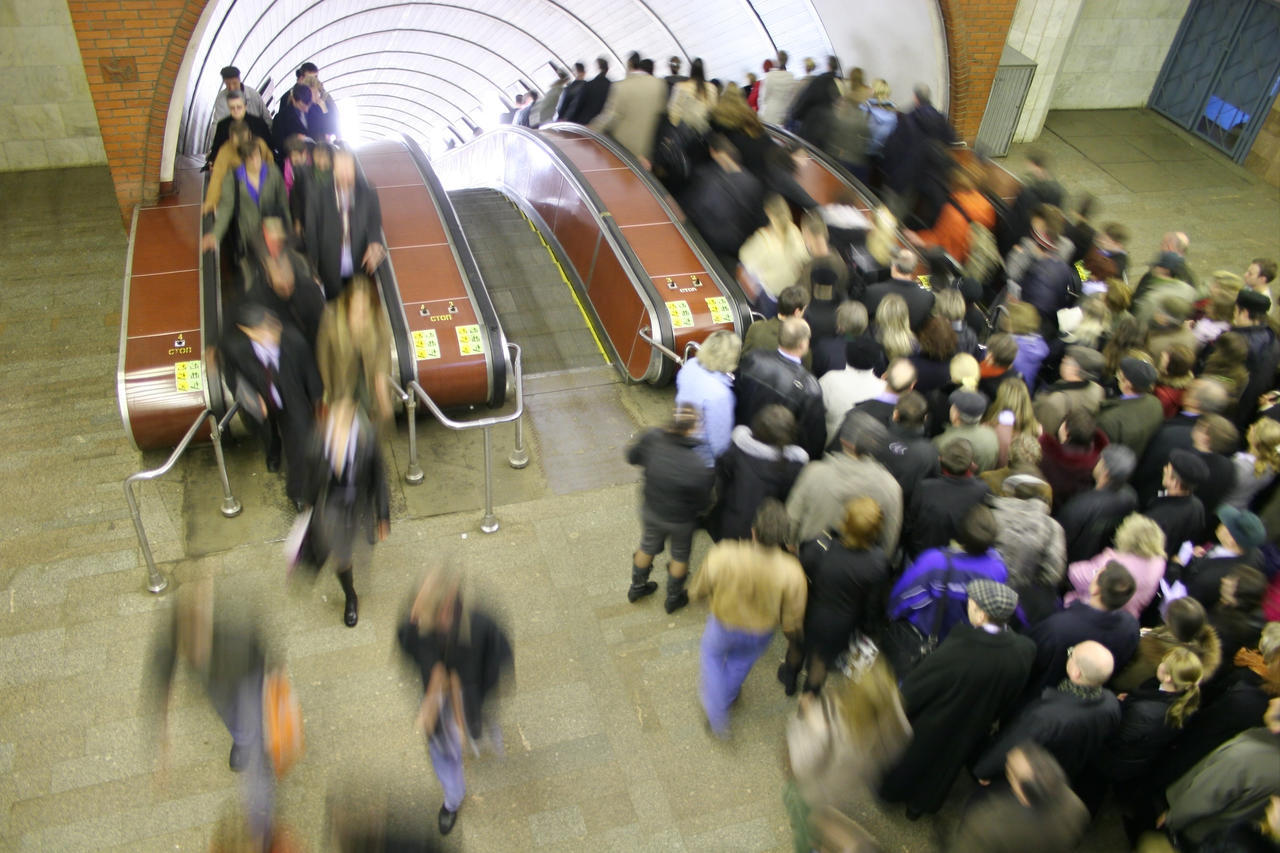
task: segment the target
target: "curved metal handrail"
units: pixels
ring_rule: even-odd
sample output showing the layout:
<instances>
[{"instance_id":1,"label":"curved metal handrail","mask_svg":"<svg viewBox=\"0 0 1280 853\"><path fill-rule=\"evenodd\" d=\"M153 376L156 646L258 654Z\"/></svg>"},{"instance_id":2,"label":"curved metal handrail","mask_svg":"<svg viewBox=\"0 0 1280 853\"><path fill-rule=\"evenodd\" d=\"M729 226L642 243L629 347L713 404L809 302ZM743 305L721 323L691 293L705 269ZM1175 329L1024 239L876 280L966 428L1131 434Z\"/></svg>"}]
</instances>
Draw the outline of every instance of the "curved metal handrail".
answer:
<instances>
[{"instance_id":1,"label":"curved metal handrail","mask_svg":"<svg viewBox=\"0 0 1280 853\"><path fill-rule=\"evenodd\" d=\"M646 327L639 331L638 336L661 354L675 363L678 367L683 366L687 358L682 356L652 337L650 328ZM690 341L690 345L697 342Z\"/></svg>"},{"instance_id":2,"label":"curved metal handrail","mask_svg":"<svg viewBox=\"0 0 1280 853\"><path fill-rule=\"evenodd\" d=\"M156 566L147 535L141 517L133 487L134 483L158 479L170 471L194 439L200 428L207 419L210 423L210 433L216 456L224 493L221 511L224 517L231 518L240 514L242 507L231 491L221 441L221 434L240 407L237 400L220 420L212 409L206 408L194 422L163 464L156 468L135 473L124 479L123 487L141 549L148 569L148 589L155 594L167 588L167 580Z\"/></svg>"},{"instance_id":3,"label":"curved metal handrail","mask_svg":"<svg viewBox=\"0 0 1280 853\"><path fill-rule=\"evenodd\" d=\"M508 461L511 467L518 469L526 467L529 459L523 440L522 418L524 410L522 354L519 344L507 341L506 346L510 352L513 368L515 392L515 409L510 413L485 417L473 420L461 421L450 418L415 379L409 382L406 388L400 386L391 375L387 378L406 408L409 425L409 462L405 477L406 481L414 486L423 482L425 475L418 461L416 433L416 406L420 400L441 423L452 430L461 431L478 428L483 430L485 462L485 514L481 523L481 531L487 533L496 532L500 526L493 509L492 464L492 426L515 422L515 443Z\"/></svg>"}]
</instances>

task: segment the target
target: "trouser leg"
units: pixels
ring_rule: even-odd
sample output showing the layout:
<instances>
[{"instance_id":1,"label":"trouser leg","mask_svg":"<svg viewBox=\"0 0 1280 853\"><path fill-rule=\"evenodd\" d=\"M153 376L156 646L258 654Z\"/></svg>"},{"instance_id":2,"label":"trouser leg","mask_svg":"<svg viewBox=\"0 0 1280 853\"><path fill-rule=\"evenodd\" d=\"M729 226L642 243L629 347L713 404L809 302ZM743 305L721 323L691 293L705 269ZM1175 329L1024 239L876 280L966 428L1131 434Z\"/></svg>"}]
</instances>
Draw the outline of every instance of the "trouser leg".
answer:
<instances>
[{"instance_id":1,"label":"trouser leg","mask_svg":"<svg viewBox=\"0 0 1280 853\"><path fill-rule=\"evenodd\" d=\"M275 775L266 751L263 724L263 672L258 670L243 679L238 686L229 706L218 710L244 760L241 777L242 793L247 823L255 838L267 840L271 829L274 800Z\"/></svg>"},{"instance_id":2,"label":"trouser leg","mask_svg":"<svg viewBox=\"0 0 1280 853\"><path fill-rule=\"evenodd\" d=\"M466 791L463 767L461 735L454 721L451 703L447 701L443 704L439 725L436 730L428 739L428 749L433 769L444 791L444 807L450 811L457 811L460 807Z\"/></svg>"}]
</instances>

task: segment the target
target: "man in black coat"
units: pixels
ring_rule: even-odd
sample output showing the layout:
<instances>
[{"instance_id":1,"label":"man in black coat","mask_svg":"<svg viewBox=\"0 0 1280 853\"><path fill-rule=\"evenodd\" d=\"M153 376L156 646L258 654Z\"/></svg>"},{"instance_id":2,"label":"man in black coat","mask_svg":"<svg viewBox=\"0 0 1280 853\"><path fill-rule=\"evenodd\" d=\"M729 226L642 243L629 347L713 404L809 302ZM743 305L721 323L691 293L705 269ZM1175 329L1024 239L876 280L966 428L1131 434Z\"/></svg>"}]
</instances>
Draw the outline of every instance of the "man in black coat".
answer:
<instances>
[{"instance_id":1,"label":"man in black coat","mask_svg":"<svg viewBox=\"0 0 1280 853\"><path fill-rule=\"evenodd\" d=\"M1192 431L1203 414L1214 414L1222 412L1229 402L1226 389L1217 381L1210 379L1196 379L1187 389L1183 397L1182 410L1164 422L1147 446L1134 477L1133 483L1141 502L1146 504L1156 496L1162 486L1163 470L1173 449L1193 449Z\"/></svg>"},{"instance_id":2,"label":"man in black coat","mask_svg":"<svg viewBox=\"0 0 1280 853\"><path fill-rule=\"evenodd\" d=\"M315 411L323 396L323 386L312 352L301 335L291 327L282 327L278 318L262 305L246 299L238 306L235 324L227 328L219 347L220 362L225 380L240 404L248 422L259 434L264 443L269 471L279 471L282 451L287 458L286 493L300 509L303 504L306 478L306 451L315 420Z\"/></svg>"},{"instance_id":3,"label":"man in black coat","mask_svg":"<svg viewBox=\"0 0 1280 853\"><path fill-rule=\"evenodd\" d=\"M893 132L886 141L884 149L883 169L887 186L898 194L910 196L930 177L923 164L928 161L928 152L931 145L950 146L957 138L946 117L931 104L931 91L922 84L915 87L915 107L900 115Z\"/></svg>"},{"instance_id":4,"label":"man in black coat","mask_svg":"<svg viewBox=\"0 0 1280 853\"><path fill-rule=\"evenodd\" d=\"M788 127L795 126L799 136L820 147L825 146L830 128L831 113L833 105L840 94L838 85L839 71L839 60L834 56L827 56L827 69L824 73L812 76L791 102L786 123Z\"/></svg>"},{"instance_id":5,"label":"man in black coat","mask_svg":"<svg viewBox=\"0 0 1280 853\"><path fill-rule=\"evenodd\" d=\"M736 268L738 251L749 236L767 222L763 209L764 189L759 180L741 167L740 154L722 134L713 134L708 141L710 162L698 168L688 191L682 194L681 203L689 219L728 269Z\"/></svg>"},{"instance_id":6,"label":"man in black coat","mask_svg":"<svg viewBox=\"0 0 1280 853\"><path fill-rule=\"evenodd\" d=\"M901 685L904 709L913 729L913 741L884 779L881 794L889 801L906 802L908 818L938 811L958 774L984 741L993 723L1012 710L1024 687L1034 655L1033 643L1005 627L1017 607L1017 594L1008 586L981 578L966 585L968 624L956 624L941 645L906 676Z\"/></svg>"},{"instance_id":7,"label":"man in black coat","mask_svg":"<svg viewBox=\"0 0 1280 853\"><path fill-rule=\"evenodd\" d=\"M928 402L919 392L909 391L900 396L889 426L889 439L879 458L881 462L902 486L904 506L912 506L913 495L920 483L941 474L938 449L925 435L924 422L928 412Z\"/></svg>"},{"instance_id":8,"label":"man in black coat","mask_svg":"<svg viewBox=\"0 0 1280 853\"><path fill-rule=\"evenodd\" d=\"M783 320L779 332L779 348L775 351L756 350L747 354L741 361L735 386L736 396L735 423L749 426L756 413L766 405L777 403L791 411L797 421L797 443L814 459L822 458L826 431L822 391L817 381L800 361L809 348L810 332L807 322L800 318L792 317Z\"/></svg>"},{"instance_id":9,"label":"man in black coat","mask_svg":"<svg viewBox=\"0 0 1280 853\"><path fill-rule=\"evenodd\" d=\"M308 195L305 228L308 255L324 287L327 300L335 299L352 275L362 269L372 276L385 256L380 209L377 193L356 171L354 157L349 151L339 150L333 154L333 192L319 187Z\"/></svg>"},{"instance_id":10,"label":"man in black coat","mask_svg":"<svg viewBox=\"0 0 1280 853\"><path fill-rule=\"evenodd\" d=\"M1007 754L1012 748L1029 741L1042 746L1053 755L1073 783L1121 723L1121 707L1116 695L1102 687L1112 675L1114 663L1111 653L1101 644L1093 641L1084 641L1075 646L1066 666L1067 678L1055 687L1046 688L1040 696L1024 708L997 736L972 768L974 776L985 784L999 777L1003 771Z\"/></svg>"},{"instance_id":11,"label":"man in black coat","mask_svg":"<svg viewBox=\"0 0 1280 853\"><path fill-rule=\"evenodd\" d=\"M985 481L975 476L972 445L965 439L957 439L943 446L939 453L940 476L922 480L915 489L904 520L904 550L908 556L914 557L931 548L946 547L955 536L960 523L972 508L983 501L991 493Z\"/></svg>"},{"instance_id":12,"label":"man in black coat","mask_svg":"<svg viewBox=\"0 0 1280 853\"><path fill-rule=\"evenodd\" d=\"M867 288L864 293L862 299L867 308L868 314L874 322L875 314L881 300L890 293L895 293L903 297L907 304L911 330L918 332L930 315L935 299L934 295L919 284L915 271L919 262L918 256L912 251L904 248L900 250L893 256L890 279Z\"/></svg>"},{"instance_id":13,"label":"man in black coat","mask_svg":"<svg viewBox=\"0 0 1280 853\"><path fill-rule=\"evenodd\" d=\"M573 78L568 84L564 86L555 109L554 121L568 121L570 116L574 113L583 88L586 84L585 76L587 71L583 62L576 62L573 67Z\"/></svg>"},{"instance_id":14,"label":"man in black coat","mask_svg":"<svg viewBox=\"0 0 1280 853\"><path fill-rule=\"evenodd\" d=\"M265 120L257 115L247 112L246 103L243 92L228 92L226 99L230 112L227 117L219 121L216 126L212 144L207 155L207 164L211 166L222 146L229 138L230 126L238 120L243 120L254 136L261 138L275 151L275 146L272 130Z\"/></svg>"},{"instance_id":15,"label":"man in black coat","mask_svg":"<svg viewBox=\"0 0 1280 853\"><path fill-rule=\"evenodd\" d=\"M1249 350L1245 360L1250 379L1241 393L1234 420L1239 430L1244 431L1251 425L1259 408L1259 396L1276 386L1276 375L1280 359L1280 342L1268 323L1268 313L1271 307L1271 299L1265 294L1246 288L1238 296L1231 330L1245 338ZM1202 355L1207 360L1213 349L1211 344Z\"/></svg>"},{"instance_id":16,"label":"man in black coat","mask_svg":"<svg viewBox=\"0 0 1280 853\"><path fill-rule=\"evenodd\" d=\"M247 262L249 289L247 298L268 308L284 326L291 327L302 335L310 350L314 352L319 327L325 306L324 290L311 274L306 257L288 246L282 221L276 217L266 217L263 223L263 241L255 247L255 260Z\"/></svg>"},{"instance_id":17,"label":"man in black coat","mask_svg":"<svg viewBox=\"0 0 1280 853\"><path fill-rule=\"evenodd\" d=\"M1032 678L1029 683L1028 696L1033 698L1042 690L1056 686L1067 673L1072 649L1084 641L1095 641L1105 648L1114 666L1123 668L1137 651L1140 635L1139 624L1133 615L1122 609L1132 597L1136 589L1135 579L1122 564L1112 561L1091 581L1089 601L1078 601L1030 627L1026 633L1036 644L1037 652Z\"/></svg>"},{"instance_id":18,"label":"man in black coat","mask_svg":"<svg viewBox=\"0 0 1280 853\"><path fill-rule=\"evenodd\" d=\"M290 91L284 102L280 106L272 125L273 147L277 154L277 162L282 165L281 155L288 139L299 134L321 142L328 128L328 117L319 107L312 103L312 90L305 85L297 84Z\"/></svg>"},{"instance_id":19,"label":"man in black coat","mask_svg":"<svg viewBox=\"0 0 1280 853\"><path fill-rule=\"evenodd\" d=\"M1166 535L1166 554L1171 557L1177 554L1183 542L1198 538L1205 526L1206 516L1203 504L1193 492L1209 477L1209 469L1205 462L1192 450L1176 449L1171 453L1169 462L1165 465L1163 477L1163 491L1146 506L1142 513L1157 523Z\"/></svg>"},{"instance_id":20,"label":"man in black coat","mask_svg":"<svg viewBox=\"0 0 1280 853\"><path fill-rule=\"evenodd\" d=\"M1057 517L1063 527L1066 538L1068 563L1091 559L1112 543L1115 531L1123 519L1138 508L1138 497L1128 482L1134 468L1134 453L1127 446L1116 444L1104 449L1093 471L1095 488L1075 495L1060 510Z\"/></svg>"},{"instance_id":21,"label":"man in black coat","mask_svg":"<svg viewBox=\"0 0 1280 853\"><path fill-rule=\"evenodd\" d=\"M562 120L586 125L602 111L607 100L611 84L607 74L609 66L608 62L603 56L596 60L598 71L597 76L586 82L578 91L573 103L566 105L567 114L560 116Z\"/></svg>"}]
</instances>

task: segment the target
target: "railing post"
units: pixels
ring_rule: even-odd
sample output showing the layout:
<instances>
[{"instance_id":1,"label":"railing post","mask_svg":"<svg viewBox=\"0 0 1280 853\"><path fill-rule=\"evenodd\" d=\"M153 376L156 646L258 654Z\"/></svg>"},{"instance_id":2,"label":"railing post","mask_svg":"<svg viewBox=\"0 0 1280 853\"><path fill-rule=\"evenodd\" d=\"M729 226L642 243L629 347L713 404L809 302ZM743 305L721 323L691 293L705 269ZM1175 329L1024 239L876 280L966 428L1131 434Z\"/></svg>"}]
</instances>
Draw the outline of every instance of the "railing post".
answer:
<instances>
[{"instance_id":1,"label":"railing post","mask_svg":"<svg viewBox=\"0 0 1280 853\"><path fill-rule=\"evenodd\" d=\"M406 482L412 485L420 484L424 479L424 472L419 463L416 436L416 396L411 389L404 400L408 419L409 435L409 461L405 476Z\"/></svg>"},{"instance_id":2,"label":"railing post","mask_svg":"<svg viewBox=\"0 0 1280 853\"><path fill-rule=\"evenodd\" d=\"M221 439L221 429L218 419L213 412L209 412L211 439L213 445L218 469L224 492L224 499L220 512L227 518L237 517L242 511L242 505L234 496L230 486Z\"/></svg>"},{"instance_id":3,"label":"railing post","mask_svg":"<svg viewBox=\"0 0 1280 853\"><path fill-rule=\"evenodd\" d=\"M124 491L139 542L148 570L148 590L153 593L161 593L167 586L167 580L156 566L142 522L138 505L133 489L131 481L126 480L124 484Z\"/></svg>"},{"instance_id":4,"label":"railing post","mask_svg":"<svg viewBox=\"0 0 1280 853\"><path fill-rule=\"evenodd\" d=\"M497 531L500 526L493 510L492 465L492 428L489 424L483 427L484 445L484 471L485 513L480 528L483 533L492 533Z\"/></svg>"},{"instance_id":5,"label":"railing post","mask_svg":"<svg viewBox=\"0 0 1280 853\"><path fill-rule=\"evenodd\" d=\"M521 408L521 415L514 420L514 446L509 458L509 466L515 469L523 469L528 465L529 455L524 445L523 426L523 408ZM518 344L510 343L509 348L514 354L513 363L518 396L522 407L523 396L522 351Z\"/></svg>"}]
</instances>

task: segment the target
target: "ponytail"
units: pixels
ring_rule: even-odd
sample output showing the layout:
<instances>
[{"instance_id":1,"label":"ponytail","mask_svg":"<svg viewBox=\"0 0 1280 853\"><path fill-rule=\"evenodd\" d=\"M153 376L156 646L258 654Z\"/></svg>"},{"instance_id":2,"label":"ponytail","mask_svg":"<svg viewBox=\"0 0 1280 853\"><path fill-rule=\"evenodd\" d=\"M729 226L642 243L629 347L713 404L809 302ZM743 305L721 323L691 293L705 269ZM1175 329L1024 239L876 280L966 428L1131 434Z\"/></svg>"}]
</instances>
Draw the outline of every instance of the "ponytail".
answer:
<instances>
[{"instance_id":1,"label":"ponytail","mask_svg":"<svg viewBox=\"0 0 1280 853\"><path fill-rule=\"evenodd\" d=\"M1186 721L1199 707L1201 696L1199 684L1205 673L1201 660L1195 653L1182 646L1169 651L1162 660L1160 666L1164 671L1162 678L1171 681L1173 688L1182 694L1166 709L1165 724L1174 729L1182 729Z\"/></svg>"},{"instance_id":2,"label":"ponytail","mask_svg":"<svg viewBox=\"0 0 1280 853\"><path fill-rule=\"evenodd\" d=\"M1198 709L1200 702L1200 689L1198 684L1194 684L1187 688L1182 694L1167 710L1165 718L1166 725L1174 729L1182 729L1186 720Z\"/></svg>"}]
</instances>

